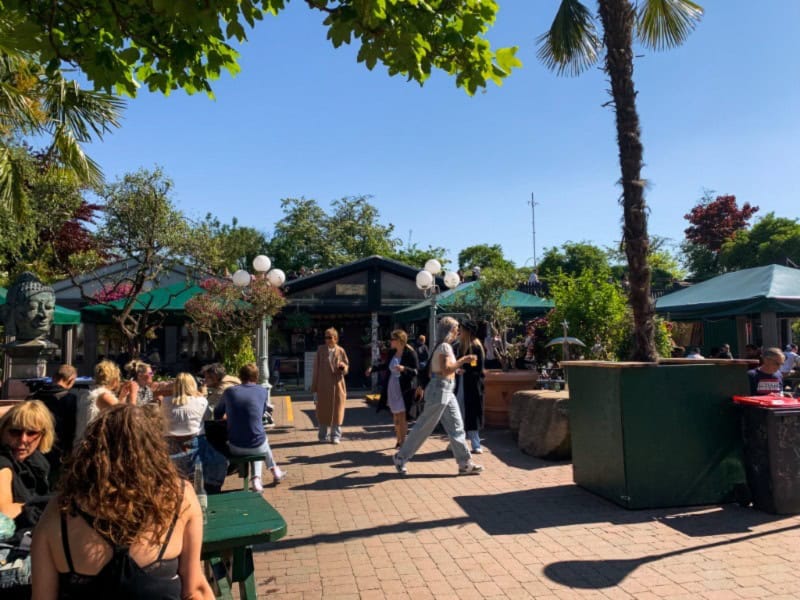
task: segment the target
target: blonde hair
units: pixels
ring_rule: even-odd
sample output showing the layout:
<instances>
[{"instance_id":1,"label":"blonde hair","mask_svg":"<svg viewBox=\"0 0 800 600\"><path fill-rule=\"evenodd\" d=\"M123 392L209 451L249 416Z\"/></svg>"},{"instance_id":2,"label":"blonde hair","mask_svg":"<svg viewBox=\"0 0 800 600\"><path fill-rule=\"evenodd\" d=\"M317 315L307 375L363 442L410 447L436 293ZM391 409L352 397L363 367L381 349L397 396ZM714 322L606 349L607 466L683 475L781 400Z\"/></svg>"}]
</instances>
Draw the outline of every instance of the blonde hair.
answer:
<instances>
[{"instance_id":1,"label":"blonde hair","mask_svg":"<svg viewBox=\"0 0 800 600\"><path fill-rule=\"evenodd\" d=\"M779 348L775 347L771 347L764 350L761 356L762 360L768 360L766 359L774 360L782 365L785 360L785 355Z\"/></svg>"},{"instance_id":2,"label":"blonde hair","mask_svg":"<svg viewBox=\"0 0 800 600\"><path fill-rule=\"evenodd\" d=\"M334 328L333 327L326 329L324 332L325 336L326 336L330 335L334 341L334 342L338 342L339 337L338 335L338 331Z\"/></svg>"},{"instance_id":3,"label":"blonde hair","mask_svg":"<svg viewBox=\"0 0 800 600\"><path fill-rule=\"evenodd\" d=\"M0 418L0 440L4 437L8 429L16 428L40 431L42 432L38 448L43 453L47 453L52 449L55 439L55 429L52 415L44 403L38 400L30 400L16 404Z\"/></svg>"},{"instance_id":4,"label":"blonde hair","mask_svg":"<svg viewBox=\"0 0 800 600\"><path fill-rule=\"evenodd\" d=\"M94 381L96 386L101 387L107 387L112 389L117 386L118 386L121 381L121 376L119 368L114 362L107 360L102 360L95 366L94 373Z\"/></svg>"},{"instance_id":5,"label":"blonde hair","mask_svg":"<svg viewBox=\"0 0 800 600\"><path fill-rule=\"evenodd\" d=\"M400 341L404 345L406 345L408 340L408 335L404 330L400 329L396 329L391 332L391 338Z\"/></svg>"},{"instance_id":6,"label":"blonde hair","mask_svg":"<svg viewBox=\"0 0 800 600\"><path fill-rule=\"evenodd\" d=\"M173 405L181 406L186 404L190 398L198 395L198 391L195 379L190 373L182 372L176 376L173 386L173 396L172 401Z\"/></svg>"}]
</instances>

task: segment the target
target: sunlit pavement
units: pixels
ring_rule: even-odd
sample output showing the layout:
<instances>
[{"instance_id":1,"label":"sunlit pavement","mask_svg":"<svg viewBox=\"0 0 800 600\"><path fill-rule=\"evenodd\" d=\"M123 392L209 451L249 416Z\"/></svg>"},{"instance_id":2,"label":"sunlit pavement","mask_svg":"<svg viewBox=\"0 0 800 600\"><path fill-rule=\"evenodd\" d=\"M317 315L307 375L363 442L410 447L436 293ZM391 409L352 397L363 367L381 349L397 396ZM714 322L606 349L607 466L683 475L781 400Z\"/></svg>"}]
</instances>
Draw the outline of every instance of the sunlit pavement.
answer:
<instances>
[{"instance_id":1,"label":"sunlit pavement","mask_svg":"<svg viewBox=\"0 0 800 600\"><path fill-rule=\"evenodd\" d=\"M506 431L485 432L486 453L475 458L487 469L479 476L457 476L457 467L442 436L433 435L408 465L408 476L399 476L393 467L394 439L389 413L378 414L361 399L348 400L342 444L336 445L317 442L311 401L293 402L294 427L283 427L283 410L277 412L278 427L270 432L270 441L278 463L288 470L288 477L279 486L267 486L264 495L286 518L289 533L281 541L256 548L256 569L259 597L288 599L349 598L459 598L607 598L732 599L747 598L800 599L800 517L778 517L733 504L692 509L624 510L572 484L571 464L540 461L520 453ZM226 489L240 489L241 481L233 475L226 481Z\"/></svg>"}]
</instances>

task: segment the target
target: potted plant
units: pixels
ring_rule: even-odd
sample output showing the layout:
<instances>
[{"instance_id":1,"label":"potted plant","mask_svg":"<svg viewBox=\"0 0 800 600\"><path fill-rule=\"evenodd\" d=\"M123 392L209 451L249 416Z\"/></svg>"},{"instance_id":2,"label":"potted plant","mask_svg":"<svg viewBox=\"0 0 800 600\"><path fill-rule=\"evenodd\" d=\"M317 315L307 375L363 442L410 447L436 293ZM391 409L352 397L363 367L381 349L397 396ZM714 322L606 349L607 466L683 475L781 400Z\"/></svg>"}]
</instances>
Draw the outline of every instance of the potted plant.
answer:
<instances>
[{"instance_id":1,"label":"potted plant","mask_svg":"<svg viewBox=\"0 0 800 600\"><path fill-rule=\"evenodd\" d=\"M522 345L517 338L509 338L521 321L516 311L501 304L502 297L507 290L514 289L518 282L517 272L511 267L500 266L483 268L480 279L470 290L471 293L463 295L461 299L450 305L449 310L469 314L471 318L484 322L498 334L498 339L494 349L503 369L486 369L484 380L484 426L488 428L509 428L508 416L511 398L516 391L535 388L538 376L535 370L514 370L515 365L523 350Z\"/></svg>"}]
</instances>

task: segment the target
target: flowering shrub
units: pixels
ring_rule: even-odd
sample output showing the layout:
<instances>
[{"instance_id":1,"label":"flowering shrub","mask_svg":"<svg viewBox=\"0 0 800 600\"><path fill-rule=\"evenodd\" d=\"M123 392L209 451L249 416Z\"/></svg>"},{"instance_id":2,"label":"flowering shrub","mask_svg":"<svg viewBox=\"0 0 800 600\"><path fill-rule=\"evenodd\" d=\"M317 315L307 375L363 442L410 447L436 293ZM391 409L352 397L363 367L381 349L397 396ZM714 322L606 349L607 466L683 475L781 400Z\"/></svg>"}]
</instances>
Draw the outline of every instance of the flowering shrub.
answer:
<instances>
[{"instance_id":1,"label":"flowering shrub","mask_svg":"<svg viewBox=\"0 0 800 600\"><path fill-rule=\"evenodd\" d=\"M227 366L238 368L241 364L227 365L228 362L248 362L242 357L243 339L248 339L260 326L263 319L276 315L286 303L284 296L278 289L270 285L264 277L254 277L246 288L239 288L228 279L206 279L199 285L207 292L195 296L186 302L185 311L199 329L207 334L216 350L222 354Z\"/></svg>"},{"instance_id":2,"label":"flowering shrub","mask_svg":"<svg viewBox=\"0 0 800 600\"><path fill-rule=\"evenodd\" d=\"M94 300L98 303L103 304L130 297L133 289L133 283L125 281L127 282L113 283L108 283L104 284L102 289L97 291L93 295Z\"/></svg>"}]
</instances>

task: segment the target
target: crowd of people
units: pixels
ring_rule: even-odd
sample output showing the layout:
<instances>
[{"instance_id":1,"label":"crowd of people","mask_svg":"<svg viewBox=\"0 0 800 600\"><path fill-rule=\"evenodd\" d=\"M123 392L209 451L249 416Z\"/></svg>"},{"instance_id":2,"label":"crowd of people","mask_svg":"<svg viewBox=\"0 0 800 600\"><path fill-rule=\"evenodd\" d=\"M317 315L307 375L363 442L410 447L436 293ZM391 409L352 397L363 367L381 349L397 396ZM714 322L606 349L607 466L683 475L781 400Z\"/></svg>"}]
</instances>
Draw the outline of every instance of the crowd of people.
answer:
<instances>
[{"instance_id":1,"label":"crowd of people","mask_svg":"<svg viewBox=\"0 0 800 600\"><path fill-rule=\"evenodd\" d=\"M127 365L125 377L115 363L103 359L94 369L94 387L87 393L75 393L76 370L70 365L61 365L51 382L34 392L27 401L16 404L0 418L0 596L4 598L95 598L116 591L133 598L213 598L200 564L203 519L196 491L207 494L219 493L228 471L228 458L237 455L264 455L276 485L287 475L275 464L263 419L268 410L266 389L259 384L256 364L244 364L237 378L228 375L221 364L206 365L199 379L191 373L180 373L169 382L154 382L151 365L137 360ZM250 484L254 492L262 492L261 462L253 462ZM190 482L196 468L203 471L204 490L195 490Z\"/></svg>"},{"instance_id":2,"label":"crowd of people","mask_svg":"<svg viewBox=\"0 0 800 600\"><path fill-rule=\"evenodd\" d=\"M104 359L94 368L94 387L86 394L75 394L76 370L63 364L50 382L0 417L0 592L3 598L92 598L112 590L124 591L129 597L211 598L211 591L200 565L203 516L196 492L219 493L224 482L230 456L262 455L275 485L287 477L273 456L263 418L269 409L267 390L259 384L259 371L254 363L243 365L234 377L219 363L204 366L199 376L181 372L170 382L155 382L153 369L147 362L133 361L121 372L116 364ZM392 414L396 451L392 460L397 473L405 474L416 453L440 422L461 475L479 475L483 469L472 457L483 452L481 441L484 399L484 375L492 360L476 322L443 317L437 324L436 343L431 349L422 334L413 346L404 330L391 331L386 357L369 367L364 375L376 377L381 389L378 411L388 410ZM345 382L351 364L334 328L329 328L316 353L311 377L320 443L341 444L347 392ZM785 377L797 372L800 362L796 344L783 351L777 348L758 349L759 366L748 372L752 394L782 393ZM256 492L263 492L263 461L250 462L250 488ZM202 469L205 489L197 491L189 481L198 468ZM717 354L730 356L730 348L724 345Z\"/></svg>"}]
</instances>

